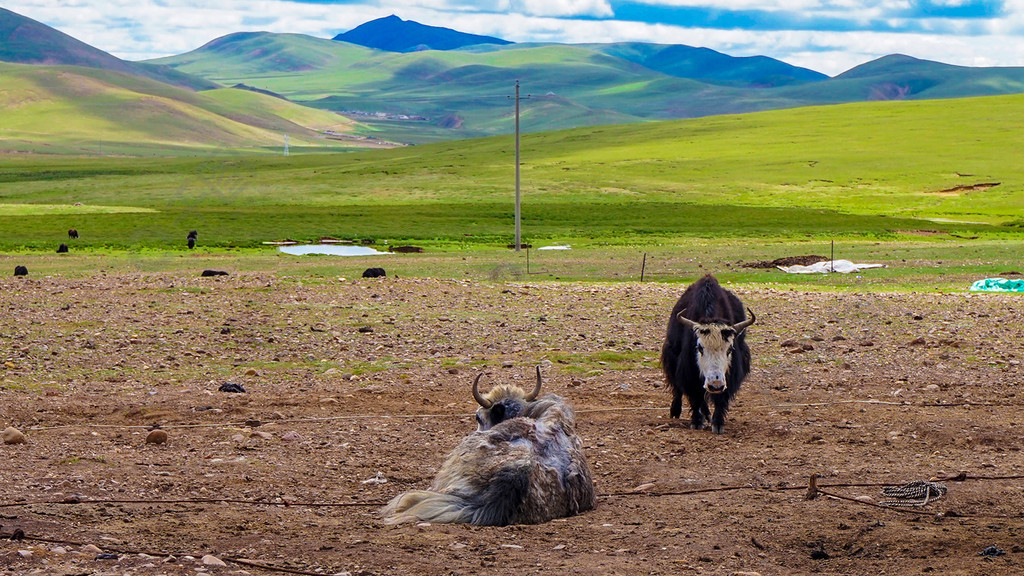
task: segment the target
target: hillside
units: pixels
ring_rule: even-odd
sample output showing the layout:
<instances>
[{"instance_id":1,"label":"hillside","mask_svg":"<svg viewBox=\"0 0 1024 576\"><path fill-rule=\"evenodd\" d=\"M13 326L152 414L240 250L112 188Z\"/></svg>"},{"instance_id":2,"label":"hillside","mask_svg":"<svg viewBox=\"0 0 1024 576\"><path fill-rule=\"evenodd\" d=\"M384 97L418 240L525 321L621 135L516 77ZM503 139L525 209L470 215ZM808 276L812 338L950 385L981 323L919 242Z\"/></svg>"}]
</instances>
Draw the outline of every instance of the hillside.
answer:
<instances>
[{"instance_id":1,"label":"hillside","mask_svg":"<svg viewBox=\"0 0 1024 576\"><path fill-rule=\"evenodd\" d=\"M794 66L766 56L734 57L707 48L682 45L666 45L643 43L612 43L608 44L587 44L581 46L612 56L620 58L668 75L711 83L754 88L765 88L822 81L829 77L813 70Z\"/></svg>"},{"instance_id":2,"label":"hillside","mask_svg":"<svg viewBox=\"0 0 1024 576\"><path fill-rule=\"evenodd\" d=\"M0 62L42 65L60 65L81 66L143 76L155 80L192 89L209 89L217 87L214 83L199 77L191 76L169 68L150 64L127 62L43 24L0 7Z\"/></svg>"},{"instance_id":3,"label":"hillside","mask_svg":"<svg viewBox=\"0 0 1024 576\"><path fill-rule=\"evenodd\" d=\"M220 89L198 93L134 75L86 67L0 64L0 110L0 146L5 151L26 151L66 154L161 154L173 151L218 152L246 150L280 149L287 135L293 146L338 146L324 138L325 129L344 132L352 130L352 122L333 113L308 108L248 90Z\"/></svg>"},{"instance_id":4,"label":"hillside","mask_svg":"<svg viewBox=\"0 0 1024 576\"><path fill-rule=\"evenodd\" d=\"M1024 92L1024 68L966 68L896 56L872 61L834 78L765 57L734 57L703 48L635 43L566 45L558 44L475 44L452 50L430 50L400 53L300 35L259 32L227 35L189 53L152 61L227 85L243 84L279 94L305 105L352 114L387 139L416 143L508 133L512 131L510 95L517 80L529 98L522 103L522 131L535 132L579 126L705 116L875 100L949 98Z\"/></svg>"},{"instance_id":5,"label":"hillside","mask_svg":"<svg viewBox=\"0 0 1024 576\"><path fill-rule=\"evenodd\" d=\"M406 21L394 15L365 23L347 32L336 35L332 40L341 41L377 49L395 52L407 52L423 50L450 50L472 45L485 44L506 45L512 43L499 38L465 33L447 28L425 25L412 21Z\"/></svg>"}]
</instances>

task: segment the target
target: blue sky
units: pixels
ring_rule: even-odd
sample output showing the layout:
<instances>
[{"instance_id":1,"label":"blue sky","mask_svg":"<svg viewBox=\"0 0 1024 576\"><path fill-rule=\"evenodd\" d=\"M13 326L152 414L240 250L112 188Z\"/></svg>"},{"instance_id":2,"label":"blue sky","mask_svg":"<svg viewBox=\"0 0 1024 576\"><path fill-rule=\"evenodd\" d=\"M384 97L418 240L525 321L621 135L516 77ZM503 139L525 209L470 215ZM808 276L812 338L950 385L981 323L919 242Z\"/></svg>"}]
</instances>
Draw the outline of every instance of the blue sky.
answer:
<instances>
[{"instance_id":1,"label":"blue sky","mask_svg":"<svg viewBox=\"0 0 1024 576\"><path fill-rule=\"evenodd\" d=\"M1024 0L449 0L217 0L6 0L2 7L40 21L92 45L126 59L138 60L187 52L225 34L242 31L290 32L329 38L369 20L393 14L407 20L498 37L517 42L543 41L568 43L634 41L683 44L708 47L734 56L766 55L832 75L887 54L898 53L965 66L1024 66Z\"/></svg>"}]
</instances>

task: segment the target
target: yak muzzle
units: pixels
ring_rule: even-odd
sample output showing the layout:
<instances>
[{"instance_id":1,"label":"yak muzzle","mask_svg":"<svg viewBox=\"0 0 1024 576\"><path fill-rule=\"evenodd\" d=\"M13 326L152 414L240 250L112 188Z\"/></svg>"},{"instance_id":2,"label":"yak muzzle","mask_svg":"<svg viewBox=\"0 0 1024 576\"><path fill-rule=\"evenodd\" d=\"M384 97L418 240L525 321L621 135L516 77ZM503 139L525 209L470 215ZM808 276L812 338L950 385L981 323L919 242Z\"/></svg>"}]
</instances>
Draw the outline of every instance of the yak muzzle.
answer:
<instances>
[{"instance_id":1,"label":"yak muzzle","mask_svg":"<svg viewBox=\"0 0 1024 576\"><path fill-rule=\"evenodd\" d=\"M719 394L725 392L727 388L727 383L723 380L717 380L713 381L706 381L704 387L707 392L711 394Z\"/></svg>"}]
</instances>

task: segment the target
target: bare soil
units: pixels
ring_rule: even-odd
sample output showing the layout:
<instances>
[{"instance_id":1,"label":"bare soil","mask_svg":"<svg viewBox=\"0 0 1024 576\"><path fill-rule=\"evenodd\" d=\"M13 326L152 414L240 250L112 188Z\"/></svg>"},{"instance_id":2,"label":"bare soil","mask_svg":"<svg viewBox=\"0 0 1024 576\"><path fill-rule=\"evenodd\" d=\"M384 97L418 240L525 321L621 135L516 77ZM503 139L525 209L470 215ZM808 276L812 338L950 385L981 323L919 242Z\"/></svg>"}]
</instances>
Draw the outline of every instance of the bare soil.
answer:
<instances>
[{"instance_id":1,"label":"bare soil","mask_svg":"<svg viewBox=\"0 0 1024 576\"><path fill-rule=\"evenodd\" d=\"M399 574L927 574L1024 574L1020 344L1024 339L1024 309L1019 296L991 294L856 294L806 293L762 287L735 290L759 318L748 334L755 362L720 437L671 419L658 357L668 313L684 286L656 284L491 283L420 279L317 279L255 275L215 277L97 273L91 278L0 278L0 425L25 432L26 444L0 445L0 574L274 574L238 559L299 573L368 575ZM474 429L471 379L482 370L484 381L530 384L534 365L542 364L546 388L573 403L599 496L596 510L544 524L496 528L459 525L383 525L377 509L400 491L427 486L449 450ZM947 496L910 511L877 507L881 487L960 474L963 481L946 480ZM807 500L807 485L813 473L828 494ZM169 435L165 444L145 442L157 424ZM225 567L203 565L204 554L226 561ZM219 392L224 383L240 384L245 393ZM991 546L1006 554L981 556ZM7 540L18 529L26 538Z\"/></svg>"}]
</instances>

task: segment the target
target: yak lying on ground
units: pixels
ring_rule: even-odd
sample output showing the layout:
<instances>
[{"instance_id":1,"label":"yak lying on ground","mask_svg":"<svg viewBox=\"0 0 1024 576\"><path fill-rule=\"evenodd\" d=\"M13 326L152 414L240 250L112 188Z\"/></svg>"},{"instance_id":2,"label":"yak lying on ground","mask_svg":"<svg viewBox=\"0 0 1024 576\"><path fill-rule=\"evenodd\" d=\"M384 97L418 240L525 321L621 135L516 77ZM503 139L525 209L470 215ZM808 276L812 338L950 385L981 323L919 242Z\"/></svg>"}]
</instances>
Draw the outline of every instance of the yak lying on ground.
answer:
<instances>
[{"instance_id":1,"label":"yak lying on ground","mask_svg":"<svg viewBox=\"0 0 1024 576\"><path fill-rule=\"evenodd\" d=\"M674 306L669 321L661 357L662 368L673 396L670 412L671 418L680 418L682 395L687 395L691 412L691 428L702 429L709 417L709 398L716 408L710 422L713 432L719 434L724 433L724 424L730 401L750 370L751 354L745 340L745 329L755 322L753 311L746 319L741 301L731 292L721 287L713 276L708 274L687 288Z\"/></svg>"},{"instance_id":2,"label":"yak lying on ground","mask_svg":"<svg viewBox=\"0 0 1024 576\"><path fill-rule=\"evenodd\" d=\"M542 523L556 518L574 515L594 507L595 499L591 472L582 451L582 443L575 431L574 410L560 397L551 393L537 399L541 386L541 375L538 367L536 388L527 395L520 387L499 385L482 395L478 390L479 374L473 382L473 396L480 405L477 414L478 430L465 438L450 454L428 490L409 491L394 498L382 511L387 524L418 521L502 526L512 524Z\"/></svg>"}]
</instances>

